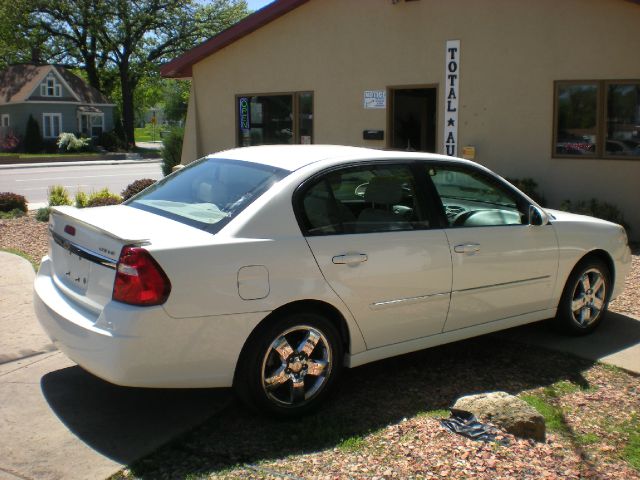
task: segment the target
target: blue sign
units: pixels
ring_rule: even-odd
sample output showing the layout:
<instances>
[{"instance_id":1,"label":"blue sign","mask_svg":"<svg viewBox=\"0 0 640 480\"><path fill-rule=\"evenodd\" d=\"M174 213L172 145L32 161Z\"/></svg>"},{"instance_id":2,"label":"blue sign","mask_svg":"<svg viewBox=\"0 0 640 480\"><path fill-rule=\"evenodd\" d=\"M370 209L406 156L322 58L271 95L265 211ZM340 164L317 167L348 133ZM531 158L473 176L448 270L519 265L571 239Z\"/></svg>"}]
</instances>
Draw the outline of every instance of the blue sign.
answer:
<instances>
[{"instance_id":1,"label":"blue sign","mask_svg":"<svg viewBox=\"0 0 640 480\"><path fill-rule=\"evenodd\" d=\"M250 103L249 98L243 97L239 99L239 113L240 129L244 131L245 130L250 130Z\"/></svg>"}]
</instances>

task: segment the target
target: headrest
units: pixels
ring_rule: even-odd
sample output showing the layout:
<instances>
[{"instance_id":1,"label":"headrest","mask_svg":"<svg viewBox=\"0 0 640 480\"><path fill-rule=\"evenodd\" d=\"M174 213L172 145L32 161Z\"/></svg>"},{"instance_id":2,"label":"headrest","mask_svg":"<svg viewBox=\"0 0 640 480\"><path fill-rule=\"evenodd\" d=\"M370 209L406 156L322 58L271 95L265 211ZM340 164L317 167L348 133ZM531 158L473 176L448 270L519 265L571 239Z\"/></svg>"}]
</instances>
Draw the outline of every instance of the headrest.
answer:
<instances>
[{"instance_id":1,"label":"headrest","mask_svg":"<svg viewBox=\"0 0 640 480\"><path fill-rule=\"evenodd\" d=\"M364 199L369 202L391 205L399 203L402 199L403 195L402 182L398 179L394 177L374 177L370 182L367 187L364 195Z\"/></svg>"}]
</instances>

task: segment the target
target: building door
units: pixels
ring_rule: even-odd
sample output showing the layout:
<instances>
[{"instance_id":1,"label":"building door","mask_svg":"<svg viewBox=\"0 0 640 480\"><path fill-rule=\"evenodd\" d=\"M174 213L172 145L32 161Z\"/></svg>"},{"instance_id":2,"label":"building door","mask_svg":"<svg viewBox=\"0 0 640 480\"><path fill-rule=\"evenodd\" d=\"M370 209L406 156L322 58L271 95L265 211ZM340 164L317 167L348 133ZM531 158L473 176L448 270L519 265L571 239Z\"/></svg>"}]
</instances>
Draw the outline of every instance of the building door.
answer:
<instances>
[{"instance_id":1,"label":"building door","mask_svg":"<svg viewBox=\"0 0 640 480\"><path fill-rule=\"evenodd\" d=\"M436 152L436 88L391 88L390 148L397 150Z\"/></svg>"}]
</instances>

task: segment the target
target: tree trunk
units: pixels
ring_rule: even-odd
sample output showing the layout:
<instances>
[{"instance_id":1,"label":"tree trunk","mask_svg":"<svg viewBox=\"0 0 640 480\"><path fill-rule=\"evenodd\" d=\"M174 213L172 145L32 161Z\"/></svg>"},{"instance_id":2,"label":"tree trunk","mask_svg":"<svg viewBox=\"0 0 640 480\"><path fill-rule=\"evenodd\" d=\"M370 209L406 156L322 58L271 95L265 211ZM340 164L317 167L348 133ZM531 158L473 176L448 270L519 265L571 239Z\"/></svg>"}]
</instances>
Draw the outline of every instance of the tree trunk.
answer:
<instances>
[{"instance_id":1,"label":"tree trunk","mask_svg":"<svg viewBox=\"0 0 640 480\"><path fill-rule=\"evenodd\" d=\"M122 117L125 140L128 148L135 148L134 125L134 90L137 83L136 79L130 75L128 61L123 61L119 66L120 79L122 96Z\"/></svg>"}]
</instances>

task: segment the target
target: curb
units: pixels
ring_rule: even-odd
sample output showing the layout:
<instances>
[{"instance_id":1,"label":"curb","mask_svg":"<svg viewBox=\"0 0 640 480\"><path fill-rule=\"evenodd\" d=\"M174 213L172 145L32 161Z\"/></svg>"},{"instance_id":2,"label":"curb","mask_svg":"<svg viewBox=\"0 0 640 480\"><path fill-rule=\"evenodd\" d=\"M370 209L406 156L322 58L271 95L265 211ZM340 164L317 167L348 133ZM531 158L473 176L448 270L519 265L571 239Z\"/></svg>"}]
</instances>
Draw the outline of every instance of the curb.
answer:
<instances>
[{"instance_id":1,"label":"curb","mask_svg":"<svg viewBox=\"0 0 640 480\"><path fill-rule=\"evenodd\" d=\"M125 160L97 160L89 161L67 162L32 163L30 164L14 164L0 165L0 170L11 169L16 169L46 167L84 166L95 165L105 165L128 164L162 163L162 158L153 158L151 159Z\"/></svg>"}]
</instances>

